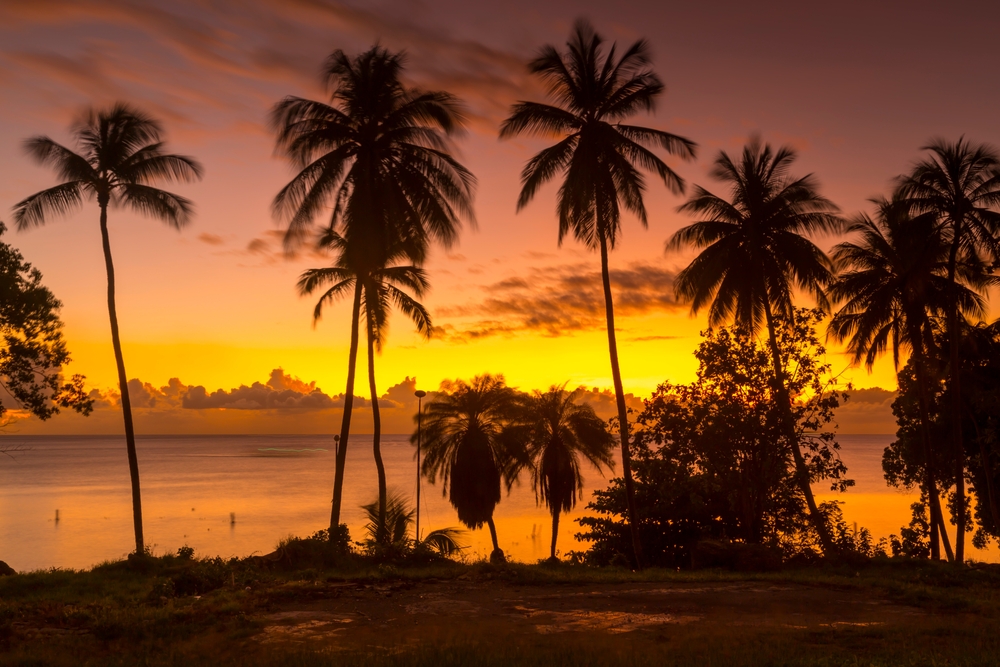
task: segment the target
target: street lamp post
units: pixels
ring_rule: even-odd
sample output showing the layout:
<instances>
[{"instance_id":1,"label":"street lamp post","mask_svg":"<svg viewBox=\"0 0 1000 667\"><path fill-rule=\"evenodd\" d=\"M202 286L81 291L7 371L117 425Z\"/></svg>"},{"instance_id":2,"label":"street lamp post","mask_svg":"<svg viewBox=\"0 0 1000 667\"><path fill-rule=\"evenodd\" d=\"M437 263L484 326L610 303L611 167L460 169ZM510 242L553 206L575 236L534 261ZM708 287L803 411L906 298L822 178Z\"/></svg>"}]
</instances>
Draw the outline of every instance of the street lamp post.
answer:
<instances>
[{"instance_id":1,"label":"street lamp post","mask_svg":"<svg viewBox=\"0 0 1000 667\"><path fill-rule=\"evenodd\" d=\"M416 517L415 532L416 542L420 542L420 495L421 485L420 462L421 430L422 406L422 398L426 396L426 392L420 390L416 390L415 395L418 399L418 431L416 459L417 464L416 469Z\"/></svg>"}]
</instances>

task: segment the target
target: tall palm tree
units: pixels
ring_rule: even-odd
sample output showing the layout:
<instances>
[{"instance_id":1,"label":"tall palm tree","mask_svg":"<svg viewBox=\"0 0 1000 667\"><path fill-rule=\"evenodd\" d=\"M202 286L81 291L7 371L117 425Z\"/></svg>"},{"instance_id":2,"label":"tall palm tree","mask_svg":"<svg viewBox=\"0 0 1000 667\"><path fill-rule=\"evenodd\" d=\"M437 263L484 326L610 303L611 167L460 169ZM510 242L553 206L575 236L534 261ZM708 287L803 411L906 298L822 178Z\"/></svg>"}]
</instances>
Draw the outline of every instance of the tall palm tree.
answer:
<instances>
[{"instance_id":1,"label":"tall palm tree","mask_svg":"<svg viewBox=\"0 0 1000 667\"><path fill-rule=\"evenodd\" d=\"M528 397L517 419L518 425L513 436L526 442L526 460L530 462L533 488L537 499L549 508L552 518L552 535L550 559L555 560L560 513L572 510L583 493L583 479L580 467L580 457L584 458L600 471L603 467L614 468L613 454L614 440L606 425L589 404L576 403L581 394L580 390L569 392L564 386L553 386L546 392L535 391L533 396Z\"/></svg>"},{"instance_id":2,"label":"tall palm tree","mask_svg":"<svg viewBox=\"0 0 1000 667\"><path fill-rule=\"evenodd\" d=\"M517 393L506 385L502 375L484 374L473 378L470 384L460 380L442 383L441 392L424 406L421 449L424 454L421 471L432 484L439 476L442 481L442 491L447 494L461 522L471 529L481 528L484 523L489 527L493 544L492 561L503 561L504 555L499 545L493 513L501 497L501 479L505 480L509 489L514 482L523 456L511 448L512 440L503 435L517 408Z\"/></svg>"},{"instance_id":3,"label":"tall palm tree","mask_svg":"<svg viewBox=\"0 0 1000 667\"><path fill-rule=\"evenodd\" d=\"M189 221L193 210L191 202L183 197L152 186L157 181L193 181L201 178L202 168L193 158L166 153L161 123L125 103L117 103L107 109L85 111L71 127L78 153L44 136L31 137L23 144L27 154L40 164L52 167L64 182L22 200L14 207L14 218L19 230L42 225L54 216L67 214L81 206L85 200L96 200L100 213L100 226L108 283L107 298L112 339L119 380L131 484L136 555L145 552L142 521L140 483L132 415L115 302L115 276L108 229L108 207L120 207L161 220L178 230Z\"/></svg>"},{"instance_id":4,"label":"tall palm tree","mask_svg":"<svg viewBox=\"0 0 1000 667\"><path fill-rule=\"evenodd\" d=\"M569 232L589 247L600 252L609 348L618 415L629 523L636 565L642 562L629 449L629 426L617 350L608 255L620 234L622 208L636 216L644 227L648 224L643 198L646 182L641 170L653 172L675 193L683 193L684 181L649 148L657 147L686 159L695 157L695 144L689 140L661 130L627 124L627 120L641 111L652 112L664 86L650 68L649 45L641 39L619 54L615 43L605 53L602 38L582 19L575 26L564 53L547 44L528 68L548 84L554 104L519 101L501 128L501 139L520 135L559 136L560 141L529 159L521 175L522 188L517 205L519 210L527 205L542 185L560 173L564 177L558 194L559 244Z\"/></svg>"},{"instance_id":5,"label":"tall palm tree","mask_svg":"<svg viewBox=\"0 0 1000 667\"><path fill-rule=\"evenodd\" d=\"M421 91L404 86L400 79L404 57L376 46L352 58L338 49L326 60L325 80L332 91L329 103L287 96L271 111L271 123L277 135L277 148L300 170L277 195L273 203L274 214L287 223L286 247L291 248L308 237L315 218L332 209L327 227L340 233L359 253L359 261L371 267L385 266L387 249L399 238L411 238L409 260L420 265L431 239L449 246L455 242L463 218L474 224L471 204L475 178L450 155L450 138L460 132L465 122L458 102L448 93ZM331 531L339 526L344 472L353 404L353 360L348 375L345 405L337 457L331 515ZM361 299L359 290L353 304L352 360L356 358L357 330Z\"/></svg>"},{"instance_id":6,"label":"tall palm tree","mask_svg":"<svg viewBox=\"0 0 1000 667\"><path fill-rule=\"evenodd\" d=\"M898 198L893 200L875 199L876 216L860 215L845 230L858 236L857 241L843 242L834 248L833 259L840 275L829 289L830 299L844 304L831 320L830 333L838 340L848 340L848 349L857 364L863 360L870 371L878 357L891 347L895 369L898 375L901 349L910 349L918 387L925 480L924 484L931 510L931 556L936 560L940 558L939 536L943 541L949 561L953 556L942 514L930 440L928 339L932 318L947 313L952 287L946 276L949 245L933 211L914 215L910 201ZM982 300L972 290L964 289L958 297L965 311L982 312Z\"/></svg>"},{"instance_id":7,"label":"tall palm tree","mask_svg":"<svg viewBox=\"0 0 1000 667\"><path fill-rule=\"evenodd\" d=\"M957 142L951 143L938 139L922 148L932 154L915 165L911 174L900 179L901 190L920 211L936 212L949 237L950 245L946 277L953 286L962 281L961 265L980 265L984 259L993 263L1000 261L1000 158L995 149L984 144L974 145L960 137ZM966 526L965 461L961 430L961 398L959 353L963 323L960 319L960 306L956 290L947 310L951 399L951 431L956 463L954 474L957 501L955 511L957 528L955 554L956 563L963 563Z\"/></svg>"},{"instance_id":8,"label":"tall palm tree","mask_svg":"<svg viewBox=\"0 0 1000 667\"><path fill-rule=\"evenodd\" d=\"M817 183L811 175L795 179L788 174L796 153L786 146L775 151L755 138L745 147L737 163L723 150L716 159L710 175L731 187L729 201L699 186L689 200L678 209L704 218L677 231L667 243L668 252L690 245L704 250L674 279L677 296L691 301L693 314L709 305L709 325L714 327L731 319L754 332L766 325L774 372L776 399L785 416L783 428L795 464L797 481L825 553L830 553L833 546L826 523L817 506L810 485L810 475L801 450L776 333L775 316L791 317L793 311L792 292L795 287L811 294L822 309L828 305L823 289L833 276L830 258L804 235L837 230L842 225L835 205L818 193Z\"/></svg>"},{"instance_id":9,"label":"tall palm tree","mask_svg":"<svg viewBox=\"0 0 1000 667\"><path fill-rule=\"evenodd\" d=\"M380 352L387 336L390 311L393 305L411 319L421 333L429 338L432 328L430 316L423 306L403 290L408 289L421 297L429 286L423 270L413 266L394 264L407 258L409 251L407 244L398 242L387 251L386 265L374 267L341 236L330 230L320 239L320 248L336 250L338 254L333 267L306 270L300 277L299 288L301 295L310 294L323 287L327 287L314 310L314 322L320 320L323 305L338 299L353 288L360 311L364 312L368 357L368 375L373 414L373 451L378 477L378 526L385 527L389 525L386 519L388 497L385 469L380 448L381 423L375 372L375 351ZM358 320L352 322L352 343L349 376L353 378L357 352ZM387 534L379 534L379 539L388 538Z\"/></svg>"}]
</instances>

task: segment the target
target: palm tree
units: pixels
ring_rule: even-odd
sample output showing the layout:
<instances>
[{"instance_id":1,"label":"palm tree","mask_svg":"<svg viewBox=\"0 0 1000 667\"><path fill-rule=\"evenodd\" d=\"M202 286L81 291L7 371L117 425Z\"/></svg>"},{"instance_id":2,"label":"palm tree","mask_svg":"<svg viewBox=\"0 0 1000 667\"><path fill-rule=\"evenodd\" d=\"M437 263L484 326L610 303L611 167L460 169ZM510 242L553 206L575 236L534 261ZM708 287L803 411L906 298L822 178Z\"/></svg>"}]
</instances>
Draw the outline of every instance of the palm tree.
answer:
<instances>
[{"instance_id":1,"label":"palm tree","mask_svg":"<svg viewBox=\"0 0 1000 667\"><path fill-rule=\"evenodd\" d=\"M499 545L493 516L494 510L501 497L501 478L505 480L509 489L515 481L522 455L511 448L512 439L504 437L504 431L517 409L517 393L505 384L503 376L486 374L475 377L468 384L460 380L442 383L441 392L424 406L421 447L424 454L422 472L432 484L440 476L443 490L457 511L459 520L470 529L479 529L484 523L489 527L493 544L492 561L504 561L504 555Z\"/></svg>"},{"instance_id":2,"label":"palm tree","mask_svg":"<svg viewBox=\"0 0 1000 667\"><path fill-rule=\"evenodd\" d=\"M24 144L27 154L40 164L53 167L64 182L22 200L14 207L14 218L19 230L43 225L53 216L67 214L82 205L85 200L96 200L100 211L100 226L108 283L108 309L122 405L131 483L136 554L144 554L140 484L131 407L119 332L115 300L115 277L107 221L107 207L122 207L161 220L178 230L188 223L192 213L192 203L183 197L151 186L156 181L193 181L201 178L202 168L193 158L164 153L163 130L159 122L127 104L117 103L108 108L83 112L71 129L79 152L75 152L44 136L31 137Z\"/></svg>"},{"instance_id":3,"label":"palm tree","mask_svg":"<svg viewBox=\"0 0 1000 667\"><path fill-rule=\"evenodd\" d=\"M558 194L559 244L569 232L589 247L600 252L611 368L616 397L628 515L636 566L642 562L629 449L629 432L626 407L617 350L608 256L620 233L622 208L635 215L647 227L647 214L643 200L646 182L640 170L653 171L674 193L683 193L684 181L649 148L657 147L686 159L695 157L695 144L685 138L655 129L626 124L626 120L641 111L652 112L664 86L649 68L650 58L646 41L636 41L618 57L616 43L604 53L602 39L585 20L577 21L565 53L546 45L528 68L548 84L555 104L519 101L500 130L501 139L523 134L562 137L557 143L529 159L521 175L522 188L517 205L519 210L528 204L540 186L562 172L564 178Z\"/></svg>"},{"instance_id":4,"label":"palm tree","mask_svg":"<svg viewBox=\"0 0 1000 667\"><path fill-rule=\"evenodd\" d=\"M606 425L589 404L577 404L581 391L567 392L564 386L553 386L546 392L535 391L533 396L528 397L519 416L516 437L526 442L526 459L531 462L532 484L537 499L549 508L553 520L550 559L555 561L560 513L572 510L583 493L583 479L580 468L580 456L586 459L599 471L604 466L614 468L613 454L614 440Z\"/></svg>"},{"instance_id":5,"label":"palm tree","mask_svg":"<svg viewBox=\"0 0 1000 667\"><path fill-rule=\"evenodd\" d=\"M431 239L449 246L456 241L462 218L474 224L471 202L475 178L449 154L449 138L460 132L465 121L455 97L443 92L426 92L408 88L400 81L404 57L377 46L353 58L338 50L329 57L325 65L326 82L332 90L330 104L288 96L273 108L270 121L277 134L277 149L291 159L299 173L274 197L273 212L287 223L286 247L291 248L308 237L314 218L332 208L328 228L339 232L356 250L359 262L374 268L386 266L387 251L399 237L411 239L409 257L414 264L421 264ZM331 531L339 526L344 472L353 404L354 366L361 298L358 290L352 308L352 351L336 466L331 515Z\"/></svg>"},{"instance_id":6,"label":"palm tree","mask_svg":"<svg viewBox=\"0 0 1000 667\"><path fill-rule=\"evenodd\" d=\"M430 317L426 309L403 289L412 290L418 297L423 295L429 286L423 270L412 266L393 264L408 257L409 249L406 243L398 242L388 249L385 266L371 267L347 241L336 232L328 231L320 240L320 247L337 251L338 255L334 265L326 268L306 270L300 277L299 288L301 294L311 294L319 288L329 286L314 309L314 322L320 320L323 305L339 298L354 288L355 301L364 313L368 352L368 375L373 414L373 451L377 469L379 497L378 504L379 526L386 527L387 495L386 475L380 448L381 423L375 374L375 351L381 352L388 330L388 320L391 307L395 306L412 320L420 332L429 338L432 328ZM348 373L352 381L356 362L359 322L356 318L352 324L352 342ZM353 381L349 387L353 392Z\"/></svg>"},{"instance_id":7,"label":"palm tree","mask_svg":"<svg viewBox=\"0 0 1000 667\"><path fill-rule=\"evenodd\" d=\"M464 531L451 527L432 530L422 542L416 536L412 543L408 539L409 526L414 522L415 509L409 506L402 494L393 492L388 495L385 509L380 509L381 499L362 506L368 522L365 527L369 544L398 556L404 554L409 547L419 545L442 556L449 556L457 553L463 549L462 538Z\"/></svg>"},{"instance_id":8,"label":"palm tree","mask_svg":"<svg viewBox=\"0 0 1000 667\"><path fill-rule=\"evenodd\" d=\"M935 212L946 231L950 244L947 267L947 280L955 287L962 281L961 265L980 265L984 259L990 262L1000 262L1000 157L992 147L982 144L974 146L961 138L952 144L939 139L922 148L932 154L915 165L910 175L900 179L901 191L919 211ZM947 309L947 325L952 407L951 432L956 464L954 475L956 494L955 520L957 525L955 562L964 562L964 545L966 528L965 461L961 430L960 346L963 323L960 319L959 291L955 290Z\"/></svg>"},{"instance_id":9,"label":"palm tree","mask_svg":"<svg viewBox=\"0 0 1000 667\"><path fill-rule=\"evenodd\" d=\"M831 320L830 333L838 340L848 340L848 349L857 363L863 360L870 371L878 357L891 346L895 369L898 375L901 349L909 349L913 359L918 388L925 479L924 483L931 511L931 556L936 560L940 558L939 534L943 540L948 560L953 558L942 514L930 438L928 359L931 318L947 312L952 287L945 276L948 261L949 245L933 211L914 215L910 201L897 198L893 200L875 199L876 217L862 215L850 222L846 232L859 235L858 241L840 243L834 250L833 259L840 273L829 289L830 299L844 304ZM959 297L965 311L981 312L983 303L974 292L964 289Z\"/></svg>"},{"instance_id":10,"label":"palm tree","mask_svg":"<svg viewBox=\"0 0 1000 667\"><path fill-rule=\"evenodd\" d=\"M777 316L793 316L792 291L794 287L810 293L822 309L828 305L822 288L832 279L830 258L802 234L836 231L841 225L836 206L818 193L818 187L812 175L793 179L788 173L796 153L786 146L775 152L755 138L745 147L738 163L722 150L715 161L711 176L731 186L729 202L699 186L680 211L705 217L677 231L666 245L668 251L691 245L704 250L674 279L677 296L691 301L693 314L709 304L709 325L714 327L730 319L754 332L766 324L773 366L777 401L785 416L784 432L795 464L797 481L825 553L830 553L833 547L826 523L815 502L810 485L810 474L801 451L774 322Z\"/></svg>"}]
</instances>

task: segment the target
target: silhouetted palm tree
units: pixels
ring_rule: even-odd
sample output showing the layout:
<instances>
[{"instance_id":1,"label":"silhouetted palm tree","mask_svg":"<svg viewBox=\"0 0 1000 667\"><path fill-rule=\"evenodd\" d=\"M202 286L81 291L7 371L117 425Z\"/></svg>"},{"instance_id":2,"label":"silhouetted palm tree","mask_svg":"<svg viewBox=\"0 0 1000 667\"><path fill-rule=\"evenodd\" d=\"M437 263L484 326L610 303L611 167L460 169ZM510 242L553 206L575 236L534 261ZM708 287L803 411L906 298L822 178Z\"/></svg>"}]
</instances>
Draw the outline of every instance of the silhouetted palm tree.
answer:
<instances>
[{"instance_id":1,"label":"silhouetted palm tree","mask_svg":"<svg viewBox=\"0 0 1000 667\"><path fill-rule=\"evenodd\" d=\"M449 246L456 240L462 217L475 224L471 205L474 177L449 154L449 138L461 130L464 120L455 97L443 92L425 92L405 87L399 79L404 58L377 46L353 58L338 50L325 63L326 84L332 88L331 104L288 96L272 109L271 122L277 134L277 149L287 155L301 171L276 196L273 205L274 214L287 222L286 248L306 238L317 215L333 209L327 227L340 233L358 252L358 261L372 267L385 266L387 250L400 238L410 239L410 261L420 265L431 239ZM336 466L331 516L331 530L339 525L344 472L353 404L353 362L348 376L345 406ZM357 329L361 296L357 296L351 313Z\"/></svg>"},{"instance_id":2,"label":"silhouetted palm tree","mask_svg":"<svg viewBox=\"0 0 1000 667\"><path fill-rule=\"evenodd\" d=\"M526 460L530 462L533 488L537 499L548 507L552 516L552 536L550 558L555 561L560 513L572 510L583 493L583 479L580 468L580 456L584 458L600 471L605 467L614 468L613 454L614 440L606 425L589 404L578 404L581 391L568 392L564 385L552 387L545 393L537 391L525 400L512 436L526 443Z\"/></svg>"},{"instance_id":3,"label":"silhouetted palm tree","mask_svg":"<svg viewBox=\"0 0 1000 667\"><path fill-rule=\"evenodd\" d=\"M386 525L387 490L385 469L380 450L381 423L375 375L375 352L381 350L388 332L388 321L391 308L395 306L413 321L420 332L429 337L431 332L431 321L426 309L403 290L408 288L419 297L423 295L428 286L424 270L415 267L393 264L407 258L409 249L405 243L396 243L387 253L387 265L372 268L339 233L328 231L320 240L320 247L335 250L338 254L333 267L306 270L300 278L299 287L301 294L310 294L320 288L329 286L315 307L314 321L321 318L323 304L336 300L354 288L355 302L364 313L368 351L368 372L373 415L373 450L378 477L380 527ZM353 377L356 362L358 338L358 319L352 322L352 344L349 356L349 377Z\"/></svg>"},{"instance_id":4,"label":"silhouetted palm tree","mask_svg":"<svg viewBox=\"0 0 1000 667\"><path fill-rule=\"evenodd\" d=\"M471 529L481 528L484 523L489 527L493 544L492 560L503 560L504 555L499 545L492 514L501 497L501 478L505 479L509 490L516 478L517 462L523 460L523 455L511 450L511 440L502 436L517 407L517 393L505 384L503 376L485 374L476 377L468 384L460 380L443 383L440 392L424 406L421 449L424 454L422 472L432 484L439 476L442 481L442 489L458 512L459 520ZM416 434L410 440L415 443Z\"/></svg>"},{"instance_id":5,"label":"silhouetted palm tree","mask_svg":"<svg viewBox=\"0 0 1000 667\"><path fill-rule=\"evenodd\" d=\"M558 194L559 242L570 232L580 241L600 252L611 365L618 412L629 523L636 563L642 563L630 461L627 413L618 358L608 260L609 249L613 249L619 233L622 208L636 215L644 227L648 224L643 198L646 182L640 170L652 171L675 193L683 192L684 181L649 148L654 146L684 158L694 158L695 144L687 139L659 130L624 123L640 111L653 112L656 99L665 88L657 76L649 69L650 59L646 41L636 41L618 57L615 43L604 54L603 41L586 21L577 21L565 53L546 45L528 68L548 83L555 105L520 101L502 126L500 135L503 139L524 134L562 137L557 143L534 156L524 168L518 210L527 205L542 184L561 173L564 179Z\"/></svg>"},{"instance_id":6,"label":"silhouetted palm tree","mask_svg":"<svg viewBox=\"0 0 1000 667\"><path fill-rule=\"evenodd\" d=\"M201 166L189 157L164 153L161 124L149 116L124 103L117 103L107 109L86 111L73 125L72 132L79 154L45 136L29 138L24 144L26 152L40 164L53 167L64 182L26 198L14 207L14 217L19 230L45 224L52 216L67 214L82 205L85 200L96 200L100 210L100 225L108 282L108 308L121 397L131 482L136 553L142 555L145 549L143 534L140 485L131 408L115 303L115 277L107 221L108 206L128 208L138 213L160 219L178 230L189 221L193 207L187 199L151 186L156 181L192 181L201 177Z\"/></svg>"},{"instance_id":7,"label":"silhouetted palm tree","mask_svg":"<svg viewBox=\"0 0 1000 667\"><path fill-rule=\"evenodd\" d=\"M929 432L930 387L928 357L930 319L947 312L952 286L946 278L949 246L934 212L913 215L910 201L898 199L890 201L882 199L874 200L877 210L874 218L862 214L851 222L846 231L858 235L857 241L840 243L834 250L833 260L841 273L829 289L830 299L844 304L831 321L830 332L838 340L848 340L848 349L857 364L862 358L870 371L877 357L891 347L895 369L899 373L900 349L911 350L918 387L922 445L925 462L925 487L931 511L931 556L940 559L939 535L943 538L949 561L953 557L942 514ZM963 288L958 297L965 311L982 312L983 304L975 293Z\"/></svg>"},{"instance_id":8,"label":"silhouetted palm tree","mask_svg":"<svg viewBox=\"0 0 1000 667\"><path fill-rule=\"evenodd\" d=\"M740 162L734 162L724 150L717 156L711 175L731 187L728 201L699 186L693 196L678 210L705 217L675 233L667 244L667 251L690 245L704 250L674 280L677 296L691 301L693 314L709 304L709 324L714 327L730 319L754 331L766 324L774 368L776 397L785 415L784 431L796 466L796 477L825 553L833 549L830 535L813 497L808 469L801 452L776 333L775 316L792 316L792 288L798 288L812 294L821 309L828 305L822 288L832 279L830 258L802 234L836 231L841 225L836 206L820 195L812 175L793 179L788 172L796 154L788 147L776 151L754 139L744 148Z\"/></svg>"},{"instance_id":9,"label":"silhouetted palm tree","mask_svg":"<svg viewBox=\"0 0 1000 667\"><path fill-rule=\"evenodd\" d=\"M954 286L962 281L962 265L977 267L984 262L1000 262L1000 157L992 147L983 144L973 145L961 138L954 144L938 139L923 148L932 154L915 165L910 175L900 179L901 191L918 210L936 213L948 236L950 245L947 268L947 278ZM947 311L947 327L949 347L951 401L951 431L956 463L954 474L956 493L955 519L957 526L955 561L961 564L964 560L965 520L965 461L961 430L961 397L959 351L963 324L960 320L960 306L956 298L952 298Z\"/></svg>"}]
</instances>

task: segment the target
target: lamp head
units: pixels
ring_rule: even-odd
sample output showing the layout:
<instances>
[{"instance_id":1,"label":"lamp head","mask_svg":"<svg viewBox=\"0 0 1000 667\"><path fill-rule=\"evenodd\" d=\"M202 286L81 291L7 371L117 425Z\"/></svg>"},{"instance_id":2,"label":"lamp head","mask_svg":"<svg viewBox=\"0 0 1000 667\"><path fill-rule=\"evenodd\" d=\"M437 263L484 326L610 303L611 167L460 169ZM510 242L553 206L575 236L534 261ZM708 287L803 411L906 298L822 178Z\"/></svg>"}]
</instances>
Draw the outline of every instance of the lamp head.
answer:
<instances>
[{"instance_id":1,"label":"lamp head","mask_svg":"<svg viewBox=\"0 0 1000 667\"><path fill-rule=\"evenodd\" d=\"M415 391L414 395L419 398L422 398L426 396L426 392L422 390L419 390Z\"/></svg>"}]
</instances>

